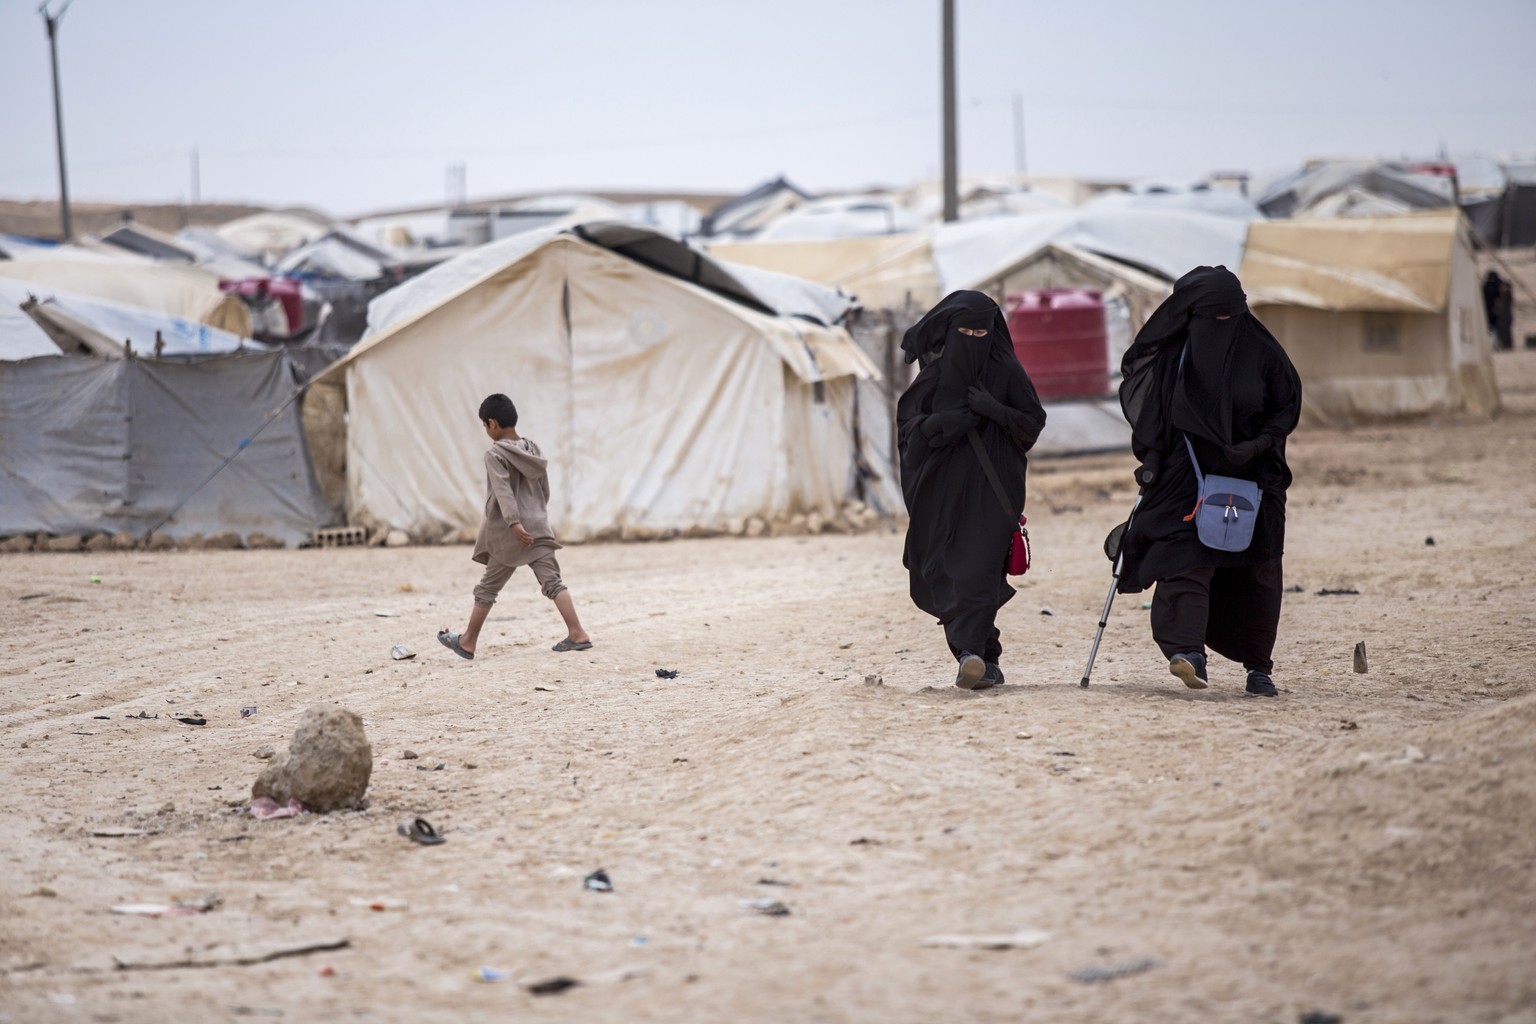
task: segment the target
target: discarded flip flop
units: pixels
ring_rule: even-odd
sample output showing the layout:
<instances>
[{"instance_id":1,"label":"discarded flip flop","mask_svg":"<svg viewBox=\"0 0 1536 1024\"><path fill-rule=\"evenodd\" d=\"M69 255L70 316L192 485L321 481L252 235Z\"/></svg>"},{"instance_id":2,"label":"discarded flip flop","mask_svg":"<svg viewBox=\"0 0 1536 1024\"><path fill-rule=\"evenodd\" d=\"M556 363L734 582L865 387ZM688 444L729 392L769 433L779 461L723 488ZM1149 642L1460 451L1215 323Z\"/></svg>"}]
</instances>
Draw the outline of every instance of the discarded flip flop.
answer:
<instances>
[{"instance_id":1,"label":"discarded flip flop","mask_svg":"<svg viewBox=\"0 0 1536 1024\"><path fill-rule=\"evenodd\" d=\"M593 645L590 641L577 642L568 636L553 646L552 650L556 652L582 651L591 649Z\"/></svg>"},{"instance_id":2,"label":"discarded flip flop","mask_svg":"<svg viewBox=\"0 0 1536 1024\"><path fill-rule=\"evenodd\" d=\"M460 635L443 630L438 633L437 637L440 642L463 658L470 660L474 659L474 652L464 650L460 644Z\"/></svg>"},{"instance_id":3,"label":"discarded flip flop","mask_svg":"<svg viewBox=\"0 0 1536 1024\"><path fill-rule=\"evenodd\" d=\"M409 826L402 824L397 826L397 833L423 845L437 845L446 842L445 837L439 835L432 825L424 818L417 818Z\"/></svg>"}]
</instances>

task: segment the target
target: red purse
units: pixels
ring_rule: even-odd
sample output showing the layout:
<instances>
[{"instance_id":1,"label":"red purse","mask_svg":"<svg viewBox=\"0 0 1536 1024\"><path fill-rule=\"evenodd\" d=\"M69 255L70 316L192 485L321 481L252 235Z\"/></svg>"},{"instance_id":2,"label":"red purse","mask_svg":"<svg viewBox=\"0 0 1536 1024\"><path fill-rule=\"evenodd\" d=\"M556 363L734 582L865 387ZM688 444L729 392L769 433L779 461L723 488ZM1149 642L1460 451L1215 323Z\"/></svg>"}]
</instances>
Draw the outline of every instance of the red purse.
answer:
<instances>
[{"instance_id":1,"label":"red purse","mask_svg":"<svg viewBox=\"0 0 1536 1024\"><path fill-rule=\"evenodd\" d=\"M1027 529L1027 516L1020 512L1017 530L1012 537L1006 569L1007 575L1024 575L1030 567L1031 555ZM1011 516L1010 504L992 463L975 431L971 430L967 434L979 462L999 501Z\"/></svg>"},{"instance_id":2,"label":"red purse","mask_svg":"<svg viewBox=\"0 0 1536 1024\"><path fill-rule=\"evenodd\" d=\"M1027 516L1021 514L1017 532L1013 535L1006 574L1016 576L1025 574L1030 567L1031 555L1027 525Z\"/></svg>"}]
</instances>

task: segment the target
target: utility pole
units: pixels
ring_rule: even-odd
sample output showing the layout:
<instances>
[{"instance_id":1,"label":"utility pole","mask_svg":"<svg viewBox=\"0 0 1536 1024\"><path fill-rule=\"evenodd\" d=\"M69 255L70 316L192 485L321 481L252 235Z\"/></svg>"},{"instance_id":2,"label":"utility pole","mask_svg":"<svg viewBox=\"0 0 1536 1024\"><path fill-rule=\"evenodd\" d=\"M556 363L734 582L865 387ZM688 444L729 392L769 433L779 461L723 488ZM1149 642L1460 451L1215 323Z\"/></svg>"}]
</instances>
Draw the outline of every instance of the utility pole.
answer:
<instances>
[{"instance_id":1,"label":"utility pole","mask_svg":"<svg viewBox=\"0 0 1536 1024\"><path fill-rule=\"evenodd\" d=\"M63 241L73 241L73 232L68 190L57 50L57 32L59 23L73 0L66 0L56 14L49 14L47 0L38 9L44 18L50 45L56 136L56 142L60 187L61 225Z\"/></svg>"},{"instance_id":2,"label":"utility pole","mask_svg":"<svg viewBox=\"0 0 1536 1024\"><path fill-rule=\"evenodd\" d=\"M954 222L959 219L957 149L956 81L955 54L954 0L942 0L943 148L943 221Z\"/></svg>"},{"instance_id":3,"label":"utility pole","mask_svg":"<svg viewBox=\"0 0 1536 1024\"><path fill-rule=\"evenodd\" d=\"M1026 173L1026 158L1024 124L1024 113L1023 98L1020 93L1014 93L1013 98L1013 120L1016 174L1022 178Z\"/></svg>"},{"instance_id":4,"label":"utility pole","mask_svg":"<svg viewBox=\"0 0 1536 1024\"><path fill-rule=\"evenodd\" d=\"M191 152L191 204L194 208L200 204L200 178L199 155L198 149L194 147Z\"/></svg>"}]
</instances>

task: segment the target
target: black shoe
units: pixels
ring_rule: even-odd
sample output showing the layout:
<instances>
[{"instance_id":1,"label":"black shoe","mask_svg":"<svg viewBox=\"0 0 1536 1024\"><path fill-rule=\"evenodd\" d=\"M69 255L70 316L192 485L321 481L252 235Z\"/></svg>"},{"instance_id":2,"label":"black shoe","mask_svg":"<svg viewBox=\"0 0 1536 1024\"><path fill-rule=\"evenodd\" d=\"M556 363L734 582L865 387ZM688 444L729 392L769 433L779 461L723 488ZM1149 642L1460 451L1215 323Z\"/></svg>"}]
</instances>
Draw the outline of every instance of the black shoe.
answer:
<instances>
[{"instance_id":1,"label":"black shoe","mask_svg":"<svg viewBox=\"0 0 1536 1024\"><path fill-rule=\"evenodd\" d=\"M1199 652L1189 652L1174 655L1169 662L1169 672L1182 680L1188 688L1195 689L1207 688L1208 682L1206 656Z\"/></svg>"},{"instance_id":2,"label":"black shoe","mask_svg":"<svg viewBox=\"0 0 1536 1024\"><path fill-rule=\"evenodd\" d=\"M1253 695L1271 697L1278 697L1278 691L1270 676L1266 673L1254 670L1247 673L1246 693Z\"/></svg>"},{"instance_id":3,"label":"black shoe","mask_svg":"<svg viewBox=\"0 0 1536 1024\"><path fill-rule=\"evenodd\" d=\"M959 665L955 685L960 688L970 690L979 689L992 684L983 682L986 672L986 664L982 658L968 652L963 652L959 659Z\"/></svg>"},{"instance_id":4,"label":"black shoe","mask_svg":"<svg viewBox=\"0 0 1536 1024\"><path fill-rule=\"evenodd\" d=\"M983 681L989 685L998 686L1004 685L1005 681L1004 673L997 663L988 661L985 665L986 670L983 676Z\"/></svg>"}]
</instances>

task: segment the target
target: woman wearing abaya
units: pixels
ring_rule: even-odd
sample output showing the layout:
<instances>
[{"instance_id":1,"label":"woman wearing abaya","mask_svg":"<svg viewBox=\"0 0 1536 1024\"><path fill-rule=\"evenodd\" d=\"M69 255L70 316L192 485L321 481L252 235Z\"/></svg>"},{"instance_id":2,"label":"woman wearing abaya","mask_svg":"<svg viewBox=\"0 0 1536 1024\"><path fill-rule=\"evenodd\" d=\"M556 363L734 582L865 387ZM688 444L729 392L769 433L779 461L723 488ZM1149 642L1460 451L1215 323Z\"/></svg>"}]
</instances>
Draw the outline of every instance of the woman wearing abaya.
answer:
<instances>
[{"instance_id":1,"label":"woman wearing abaya","mask_svg":"<svg viewBox=\"0 0 1536 1024\"><path fill-rule=\"evenodd\" d=\"M1027 456L1045 424L1045 415L1032 384L1015 354L1002 312L990 298L979 292L963 291L951 293L906 332L902 346L908 362L918 361L923 367L899 401L897 413L902 490L910 520L904 554L913 602L942 623L950 650L958 663L956 686L980 690L1004 683L997 612L1015 593L1006 581L1007 558L1025 501ZM1004 495L1000 497L978 455L977 443L990 461Z\"/></svg>"},{"instance_id":2,"label":"woman wearing abaya","mask_svg":"<svg viewBox=\"0 0 1536 1024\"><path fill-rule=\"evenodd\" d=\"M1285 458L1285 440L1299 422L1302 384L1281 345L1249 310L1238 278L1224 267L1199 267L1177 281L1171 294L1149 319L1122 360L1121 406L1133 429L1132 443L1144 496L1124 534L1120 592L1137 592L1156 584L1151 610L1152 636L1169 662L1169 671L1194 690L1208 686L1206 647L1247 668L1246 692L1275 697L1272 656L1282 601L1286 490L1293 479ZM1199 491L1189 449L1193 449L1201 472L1257 481L1261 494L1252 542L1240 553L1203 546L1192 518Z\"/></svg>"}]
</instances>

